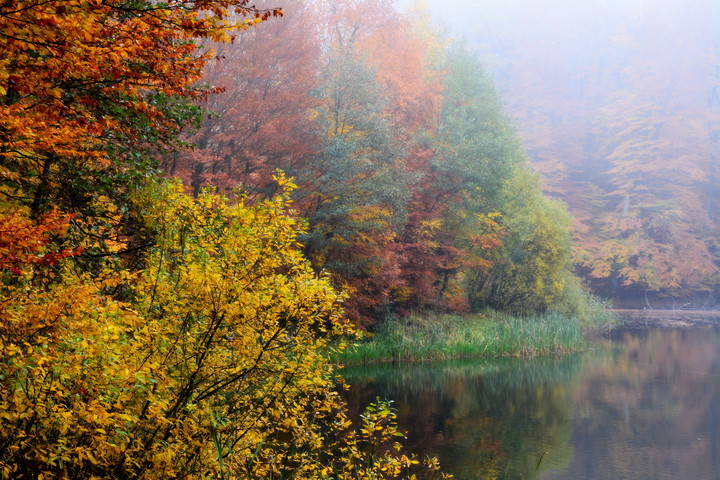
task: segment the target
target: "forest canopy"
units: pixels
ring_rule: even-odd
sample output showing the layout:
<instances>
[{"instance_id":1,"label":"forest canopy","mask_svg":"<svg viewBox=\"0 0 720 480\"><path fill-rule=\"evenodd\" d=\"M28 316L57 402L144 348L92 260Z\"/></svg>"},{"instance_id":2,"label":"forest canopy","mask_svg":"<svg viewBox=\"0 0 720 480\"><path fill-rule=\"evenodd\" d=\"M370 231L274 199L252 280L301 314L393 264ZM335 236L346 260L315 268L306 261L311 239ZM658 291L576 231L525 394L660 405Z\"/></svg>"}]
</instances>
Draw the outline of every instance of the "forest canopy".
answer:
<instances>
[{"instance_id":1,"label":"forest canopy","mask_svg":"<svg viewBox=\"0 0 720 480\"><path fill-rule=\"evenodd\" d=\"M572 271L568 217L562 205L544 198L492 81L473 53L461 42L449 40L436 32L421 9L406 17L394 11L390 1L299 2L285 9L284 19L248 33L232 44L217 46L218 58L205 69L202 81L225 92L199 104L214 113L184 139L198 147L164 156L161 167L166 174L182 178L195 195L207 184L228 192L238 187L252 202L272 195L276 188L271 176L279 167L299 186L292 196L295 213L308 220L308 231L301 236L304 252L316 269L328 272L333 282L349 294L344 310L357 325L370 328L380 317L418 311L469 312L489 307L528 313L553 309L575 314L584 300Z\"/></svg>"}]
</instances>

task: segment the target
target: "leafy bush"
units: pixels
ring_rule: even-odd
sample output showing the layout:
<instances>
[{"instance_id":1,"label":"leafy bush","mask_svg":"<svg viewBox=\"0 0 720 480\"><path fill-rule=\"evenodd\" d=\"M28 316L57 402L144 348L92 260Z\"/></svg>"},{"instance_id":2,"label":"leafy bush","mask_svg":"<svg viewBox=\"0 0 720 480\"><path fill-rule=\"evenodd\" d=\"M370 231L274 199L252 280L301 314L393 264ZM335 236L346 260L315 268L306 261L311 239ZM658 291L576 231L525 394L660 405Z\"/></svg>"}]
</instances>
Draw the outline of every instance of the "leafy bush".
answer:
<instances>
[{"instance_id":1,"label":"leafy bush","mask_svg":"<svg viewBox=\"0 0 720 480\"><path fill-rule=\"evenodd\" d=\"M182 185L152 186L135 197L136 209L156 238L142 271L107 273L94 277L72 271L72 263L56 263L54 275L45 275L40 264L31 264L19 275L4 269L0 321L0 478L120 478L125 479L218 478L352 478L399 478L417 461L391 449L366 447L396 434L391 413L382 405L371 408L360 433L353 431L334 388L334 373L326 358L330 338L350 330L342 321L341 297L323 277L318 278L299 252L295 239L300 226L285 213L289 202L287 193L250 208L208 192L194 200L182 193ZM126 302L119 301L109 293L123 287ZM292 185L280 175L278 182L288 188Z\"/></svg>"}]
</instances>

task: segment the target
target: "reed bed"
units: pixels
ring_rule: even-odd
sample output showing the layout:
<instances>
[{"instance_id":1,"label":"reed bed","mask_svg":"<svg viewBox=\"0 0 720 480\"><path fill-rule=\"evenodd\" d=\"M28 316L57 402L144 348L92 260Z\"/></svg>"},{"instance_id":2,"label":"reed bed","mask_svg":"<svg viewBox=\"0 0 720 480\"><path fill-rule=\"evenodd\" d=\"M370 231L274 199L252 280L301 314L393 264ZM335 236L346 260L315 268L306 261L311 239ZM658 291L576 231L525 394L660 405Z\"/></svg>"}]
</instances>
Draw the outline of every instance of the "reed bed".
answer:
<instances>
[{"instance_id":1,"label":"reed bed","mask_svg":"<svg viewBox=\"0 0 720 480\"><path fill-rule=\"evenodd\" d=\"M402 361L433 360L472 357L493 357L510 356L527 357L558 354L584 349L587 345L583 326L575 319L553 313L529 317L518 317L496 312L487 312L468 316L449 315L411 316L401 320L387 321L381 324L373 334L368 334L361 340L349 346L336 361L343 364L362 364L383 361Z\"/></svg>"}]
</instances>

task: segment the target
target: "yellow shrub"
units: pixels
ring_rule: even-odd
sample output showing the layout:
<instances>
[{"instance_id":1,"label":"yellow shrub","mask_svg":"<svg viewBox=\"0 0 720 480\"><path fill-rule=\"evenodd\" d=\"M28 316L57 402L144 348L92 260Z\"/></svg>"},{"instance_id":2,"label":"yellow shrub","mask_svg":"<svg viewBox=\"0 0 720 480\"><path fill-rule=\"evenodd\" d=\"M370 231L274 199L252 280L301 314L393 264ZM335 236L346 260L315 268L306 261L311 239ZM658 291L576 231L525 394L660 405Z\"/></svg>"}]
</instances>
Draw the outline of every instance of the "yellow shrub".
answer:
<instances>
[{"instance_id":1,"label":"yellow shrub","mask_svg":"<svg viewBox=\"0 0 720 480\"><path fill-rule=\"evenodd\" d=\"M362 447L396 433L389 409L377 406L360 435L352 430L334 388L333 371L326 358L330 339L345 331L340 304L342 296L312 270L295 245L299 226L286 212L289 199L285 194L252 208L208 192L195 200L183 194L181 184L149 188L136 197L137 210L156 239L142 271L90 276L73 274L68 265L57 282L33 286L32 281L4 287L0 318L0 478L84 478L161 479L174 478L399 478L416 460L389 451ZM128 302L122 303L106 293L122 285ZM292 186L280 176L279 183Z\"/></svg>"}]
</instances>

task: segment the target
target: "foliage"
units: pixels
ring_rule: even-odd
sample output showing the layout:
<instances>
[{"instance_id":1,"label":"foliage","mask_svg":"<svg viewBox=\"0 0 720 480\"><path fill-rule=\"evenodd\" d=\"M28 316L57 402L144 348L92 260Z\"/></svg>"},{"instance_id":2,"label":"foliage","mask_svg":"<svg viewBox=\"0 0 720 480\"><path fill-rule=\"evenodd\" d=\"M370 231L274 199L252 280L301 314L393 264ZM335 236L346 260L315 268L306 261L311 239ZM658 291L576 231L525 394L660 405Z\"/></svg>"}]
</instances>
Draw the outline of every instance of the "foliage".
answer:
<instances>
[{"instance_id":1,"label":"foliage","mask_svg":"<svg viewBox=\"0 0 720 480\"><path fill-rule=\"evenodd\" d=\"M311 93L318 83L316 59L320 54L313 10L303 0L284 7L282 21L269 22L260 28L248 30L231 43L212 43L215 59L206 64L200 83L221 90L225 93L204 98L198 105L211 112L196 131L188 131L183 138L196 147L165 155L162 167L168 175L181 177L192 188L194 195L198 195L202 187L211 184L228 191L239 186L250 196L266 197L272 194L276 186L272 179L275 169L291 170L296 165L309 163L308 157L316 153L319 135L312 122L310 111L318 103Z\"/></svg>"},{"instance_id":2,"label":"foliage","mask_svg":"<svg viewBox=\"0 0 720 480\"><path fill-rule=\"evenodd\" d=\"M432 360L471 357L529 357L565 353L584 349L587 343L583 335L583 330L576 318L554 313L524 317L520 317L488 310L482 313L464 316L431 314L414 314L400 321L388 321L381 324L373 334L350 346L338 356L338 360L348 365L390 361L401 361Z\"/></svg>"},{"instance_id":3,"label":"foliage","mask_svg":"<svg viewBox=\"0 0 720 480\"><path fill-rule=\"evenodd\" d=\"M55 265L63 259L77 255L81 252L81 248L68 248L57 244L54 239L62 238L66 232L72 216L60 214L57 210L53 210L44 215L37 221L32 221L23 209L5 210L11 205L3 204L0 208L0 268L5 276L4 280L11 283L13 277L23 275L32 275L36 273L35 266L39 267Z\"/></svg>"},{"instance_id":4,"label":"foliage","mask_svg":"<svg viewBox=\"0 0 720 480\"><path fill-rule=\"evenodd\" d=\"M543 311L557 303L566 283L572 278L570 240L567 230L569 219L562 205L543 197L537 180L520 148L514 131L503 113L498 95L478 61L463 45L455 45L448 53L448 68L439 136L441 144L434 167L443 174L436 181L445 183L447 178L453 179L453 208L445 215L444 222L455 235L455 246L462 246L457 240L473 236L481 238L475 263L467 262L460 269L470 308L476 311L489 307L523 313ZM469 220L485 219L484 226ZM473 251L465 245L463 250Z\"/></svg>"},{"instance_id":5,"label":"foliage","mask_svg":"<svg viewBox=\"0 0 720 480\"><path fill-rule=\"evenodd\" d=\"M212 91L193 85L212 53L201 48L202 39L229 40L234 30L247 28L273 15L281 15L281 10L258 10L245 0L175 1L167 3L150 1L11 0L3 3L0 13L0 49L14 54L0 61L0 171L3 194L19 204L29 207L31 216L37 217L55 208L74 214L86 238L106 238L124 226L124 235L134 235L132 221L120 213L130 191L155 171L157 160L154 152L175 147L180 127L197 119L198 109L188 102ZM114 231L106 229L111 218Z\"/></svg>"},{"instance_id":6,"label":"foliage","mask_svg":"<svg viewBox=\"0 0 720 480\"><path fill-rule=\"evenodd\" d=\"M574 219L572 227L578 271L596 294L615 298L618 303L637 308L691 302L698 308L710 308L716 298L718 279L718 121L718 75L717 38L713 29L719 11L717 2L700 0L692 10L684 9L681 2L670 2L661 8L651 2L631 5L623 2L588 5L542 5L522 0L500 4L492 13L484 9L471 36L482 42L483 58L494 64L498 80L534 164L542 174L544 191L567 202ZM647 294L662 301L646 303ZM668 26L657 35L661 25Z\"/></svg>"},{"instance_id":7,"label":"foliage","mask_svg":"<svg viewBox=\"0 0 720 480\"><path fill-rule=\"evenodd\" d=\"M474 271L468 278L472 305L476 307L488 305L495 308L512 310L519 312L543 311L557 304L568 282L572 281L570 236L567 230L568 216L563 206L551 200L546 199L529 189L523 189L529 196L516 191L515 202L510 202L505 221L509 232L501 248L496 253L495 261L490 268Z\"/></svg>"},{"instance_id":8,"label":"foliage","mask_svg":"<svg viewBox=\"0 0 720 480\"><path fill-rule=\"evenodd\" d=\"M254 203L272 194L271 172L281 167L300 186L293 194L296 213L308 221L308 229L301 237L305 253L317 270L327 271L335 284L349 293L344 309L355 324L370 330L380 316L422 310L465 312L491 306L519 311L544 310L559 301L565 285L571 283L569 237L564 232L569 221L561 207L542 198L539 184L533 175L491 80L472 51L397 13L383 0L299 3L287 13L289 23L257 31L217 51L222 55L205 70L203 81L226 88L226 92L203 104L218 113L187 139L198 143L194 150L165 157L165 172L188 180L195 195L204 184L214 184L225 190L237 185ZM311 16L316 28L305 30Z\"/></svg>"},{"instance_id":9,"label":"foliage","mask_svg":"<svg viewBox=\"0 0 720 480\"><path fill-rule=\"evenodd\" d=\"M333 388L333 372L326 358L329 338L350 328L341 321L340 297L324 278L318 278L300 253L295 239L299 225L285 213L289 201L287 193L250 208L207 191L195 201L182 193L182 185L153 185L134 196L137 209L156 236L144 270L95 277L71 272L72 264L61 265L61 280L49 283L40 276L15 275L15 284L4 284L0 336L0 475L4 478L209 478L325 478L334 471L338 478L354 478L357 471L369 478L398 478L417 461L382 446L397 434L390 411L383 404L370 409L360 433L352 432ZM110 293L121 287L130 291L127 302L118 301ZM280 175L277 181L286 189L292 185Z\"/></svg>"},{"instance_id":10,"label":"foliage","mask_svg":"<svg viewBox=\"0 0 720 480\"><path fill-rule=\"evenodd\" d=\"M355 293L348 308L358 319L370 324L374 308L363 307L363 303L377 306L390 301L390 290L397 279L383 277L383 273L394 271L393 258L384 254L391 246L404 213L409 196L412 176L402 171L398 157L403 154L393 142L392 126L386 113L387 104L383 100L383 89L375 82L375 71L352 56L340 52L328 62L326 82L318 88L322 106L317 109L316 120L325 133L321 146L321 153L315 157L310 168L298 169L296 174L298 181L305 189L298 198L300 212L308 218L310 227L304 239L306 253L315 264L332 272L337 282Z\"/></svg>"}]
</instances>

